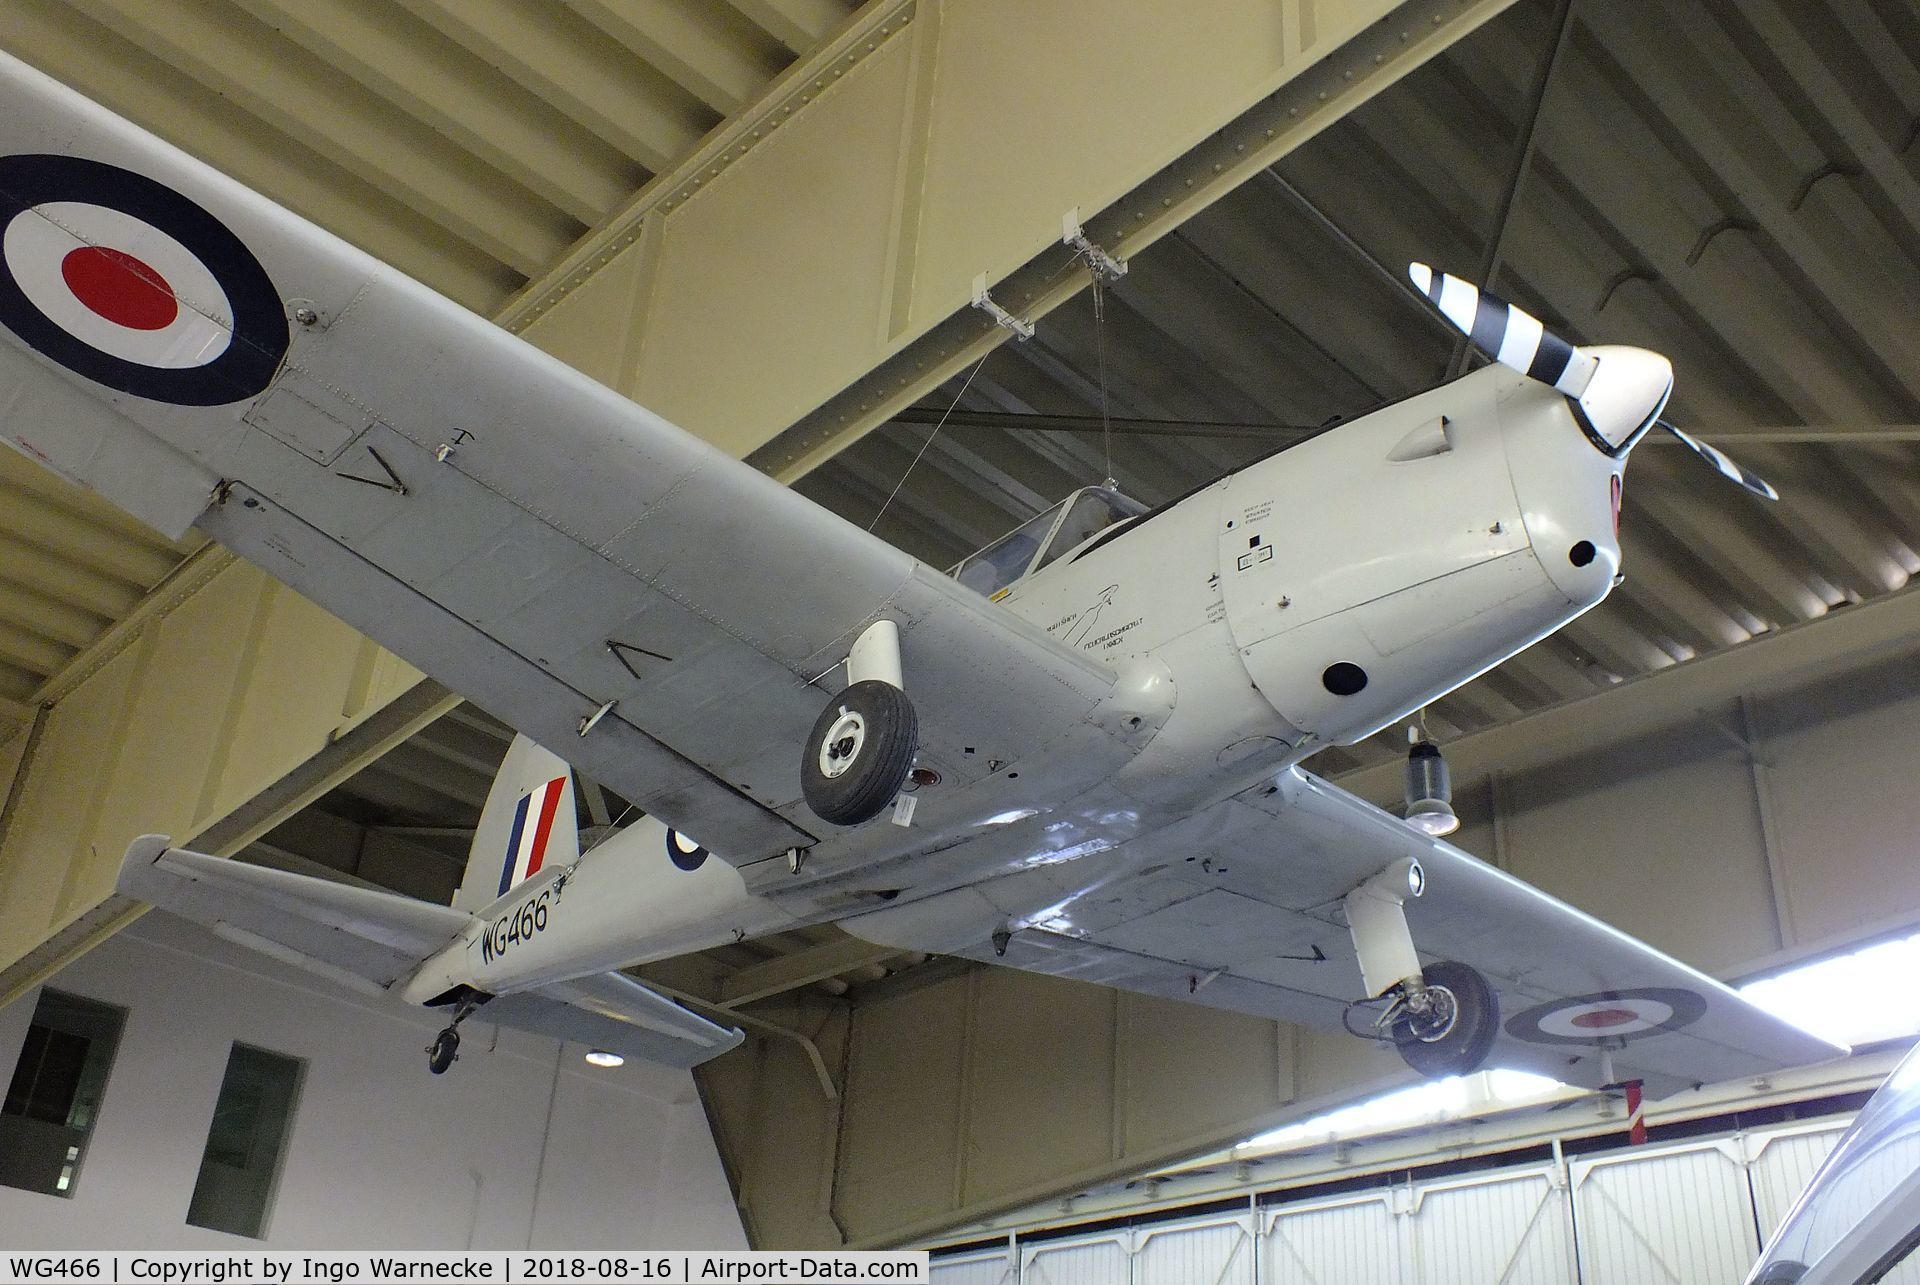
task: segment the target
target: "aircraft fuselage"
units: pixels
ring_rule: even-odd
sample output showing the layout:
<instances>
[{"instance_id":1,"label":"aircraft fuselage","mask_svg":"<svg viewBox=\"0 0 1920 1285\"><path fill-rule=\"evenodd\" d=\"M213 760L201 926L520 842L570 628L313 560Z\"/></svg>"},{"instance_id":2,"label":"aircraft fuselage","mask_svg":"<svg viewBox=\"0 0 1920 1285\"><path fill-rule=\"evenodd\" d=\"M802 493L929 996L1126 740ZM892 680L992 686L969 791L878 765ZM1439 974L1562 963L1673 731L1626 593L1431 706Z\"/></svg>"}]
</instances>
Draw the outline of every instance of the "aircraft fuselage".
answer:
<instances>
[{"instance_id":1,"label":"aircraft fuselage","mask_svg":"<svg viewBox=\"0 0 1920 1285\"><path fill-rule=\"evenodd\" d=\"M1076 797L981 819L971 832L889 860L886 904L854 901L832 881L751 882L724 860L674 861L674 834L650 818L614 836L575 865L515 887L477 918L473 931L421 967L404 992L418 1002L462 982L495 993L665 957L828 919L872 940L979 942L997 926L1056 921L1063 907L1142 862L1155 846L1138 842L1328 746L1358 741L1468 681L1602 601L1618 574L1617 507L1622 464L1591 447L1554 391L1494 365L1268 456L1161 509L1101 534L1010 587L1000 606L1118 670L1141 702L1164 702L1161 727L1126 767Z\"/></svg>"}]
</instances>

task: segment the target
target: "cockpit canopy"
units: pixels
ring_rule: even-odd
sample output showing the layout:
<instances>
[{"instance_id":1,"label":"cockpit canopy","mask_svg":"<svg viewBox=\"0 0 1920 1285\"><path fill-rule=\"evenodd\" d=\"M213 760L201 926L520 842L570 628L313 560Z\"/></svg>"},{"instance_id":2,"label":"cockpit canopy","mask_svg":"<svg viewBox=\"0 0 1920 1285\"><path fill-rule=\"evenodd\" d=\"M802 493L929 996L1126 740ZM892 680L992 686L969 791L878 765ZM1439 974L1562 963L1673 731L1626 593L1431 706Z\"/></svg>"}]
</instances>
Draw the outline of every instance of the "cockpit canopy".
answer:
<instances>
[{"instance_id":1,"label":"cockpit canopy","mask_svg":"<svg viewBox=\"0 0 1920 1285\"><path fill-rule=\"evenodd\" d=\"M1092 486L1079 490L1054 507L1044 511L958 564L951 572L960 583L992 598L1019 580L1071 552L1105 530L1146 512L1146 506L1106 486Z\"/></svg>"}]
</instances>

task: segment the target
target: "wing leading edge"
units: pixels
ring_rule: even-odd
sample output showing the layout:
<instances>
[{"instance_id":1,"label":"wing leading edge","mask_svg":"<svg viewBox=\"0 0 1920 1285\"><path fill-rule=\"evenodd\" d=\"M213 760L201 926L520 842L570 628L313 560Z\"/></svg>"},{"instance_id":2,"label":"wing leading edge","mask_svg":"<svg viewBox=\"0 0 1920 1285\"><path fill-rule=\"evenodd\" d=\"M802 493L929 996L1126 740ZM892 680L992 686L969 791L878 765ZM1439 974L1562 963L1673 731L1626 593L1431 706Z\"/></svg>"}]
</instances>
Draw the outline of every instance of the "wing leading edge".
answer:
<instances>
[{"instance_id":1,"label":"wing leading edge","mask_svg":"<svg viewBox=\"0 0 1920 1285\"><path fill-rule=\"evenodd\" d=\"M843 924L860 936L909 949L943 950L981 960L1284 1021L1339 1029L1348 1004L1364 992L1341 904L1347 892L1402 857L1416 857L1426 869L1426 894L1405 905L1413 938L1424 960L1455 959L1484 972L1499 995L1503 1023L1490 1064L1530 1070L1585 1087L1638 1078L1656 1095L1843 1056L1845 1052L1761 1010L1718 981L1312 775L1297 770L1101 859L1124 861L1128 871L1065 901L1030 874L955 895L943 918L973 925L941 940L931 934L926 910L882 910ZM996 954L983 931L1036 906L1047 907ZM962 897L975 908L967 921Z\"/></svg>"}]
</instances>

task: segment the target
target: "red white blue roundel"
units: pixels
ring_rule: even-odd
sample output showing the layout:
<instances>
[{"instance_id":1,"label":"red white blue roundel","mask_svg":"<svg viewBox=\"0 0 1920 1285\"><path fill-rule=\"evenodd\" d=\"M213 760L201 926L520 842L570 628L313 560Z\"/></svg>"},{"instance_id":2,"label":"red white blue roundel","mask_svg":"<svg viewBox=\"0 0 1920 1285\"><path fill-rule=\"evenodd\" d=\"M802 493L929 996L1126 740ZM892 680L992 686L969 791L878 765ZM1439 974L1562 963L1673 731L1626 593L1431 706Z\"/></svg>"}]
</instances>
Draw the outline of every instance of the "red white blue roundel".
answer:
<instances>
[{"instance_id":1,"label":"red white blue roundel","mask_svg":"<svg viewBox=\"0 0 1920 1285\"><path fill-rule=\"evenodd\" d=\"M280 297L262 265L229 229L195 202L143 175L92 160L50 155L0 157L0 322L37 351L92 381L145 399L182 405L217 405L247 400L265 389L288 351L289 332Z\"/></svg>"},{"instance_id":2,"label":"red white blue roundel","mask_svg":"<svg viewBox=\"0 0 1920 1285\"><path fill-rule=\"evenodd\" d=\"M691 872L700 868L710 854L708 849L683 835L670 827L666 832L666 852L672 864L683 871Z\"/></svg>"},{"instance_id":3,"label":"red white blue roundel","mask_svg":"<svg viewBox=\"0 0 1920 1285\"><path fill-rule=\"evenodd\" d=\"M1638 988L1546 1002L1512 1016L1505 1026L1510 1037L1533 1043L1589 1045L1612 1039L1623 1040L1676 1029L1692 1023L1706 1011L1706 1000L1695 992L1674 988Z\"/></svg>"}]
</instances>

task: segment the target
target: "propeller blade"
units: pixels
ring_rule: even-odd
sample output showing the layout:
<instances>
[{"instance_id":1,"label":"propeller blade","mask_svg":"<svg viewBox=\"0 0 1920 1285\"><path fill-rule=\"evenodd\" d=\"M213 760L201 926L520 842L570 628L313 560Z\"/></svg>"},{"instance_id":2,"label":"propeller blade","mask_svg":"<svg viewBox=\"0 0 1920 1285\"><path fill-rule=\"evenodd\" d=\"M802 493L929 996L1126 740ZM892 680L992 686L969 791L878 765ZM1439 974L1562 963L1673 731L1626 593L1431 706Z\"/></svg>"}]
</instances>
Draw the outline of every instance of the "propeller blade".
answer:
<instances>
[{"instance_id":1,"label":"propeller blade","mask_svg":"<svg viewBox=\"0 0 1920 1285\"><path fill-rule=\"evenodd\" d=\"M1409 265L1409 278L1443 315L1483 353L1499 363L1578 399L1585 391L1598 365L1597 359L1549 331L1537 318L1463 279L1434 271L1429 265L1416 262Z\"/></svg>"},{"instance_id":2,"label":"propeller blade","mask_svg":"<svg viewBox=\"0 0 1920 1285\"><path fill-rule=\"evenodd\" d=\"M1772 485L1747 469L1721 450L1690 435L1668 421L1660 420L1656 423L1671 434L1721 474L1753 494L1769 500L1776 501L1781 497Z\"/></svg>"}]
</instances>

